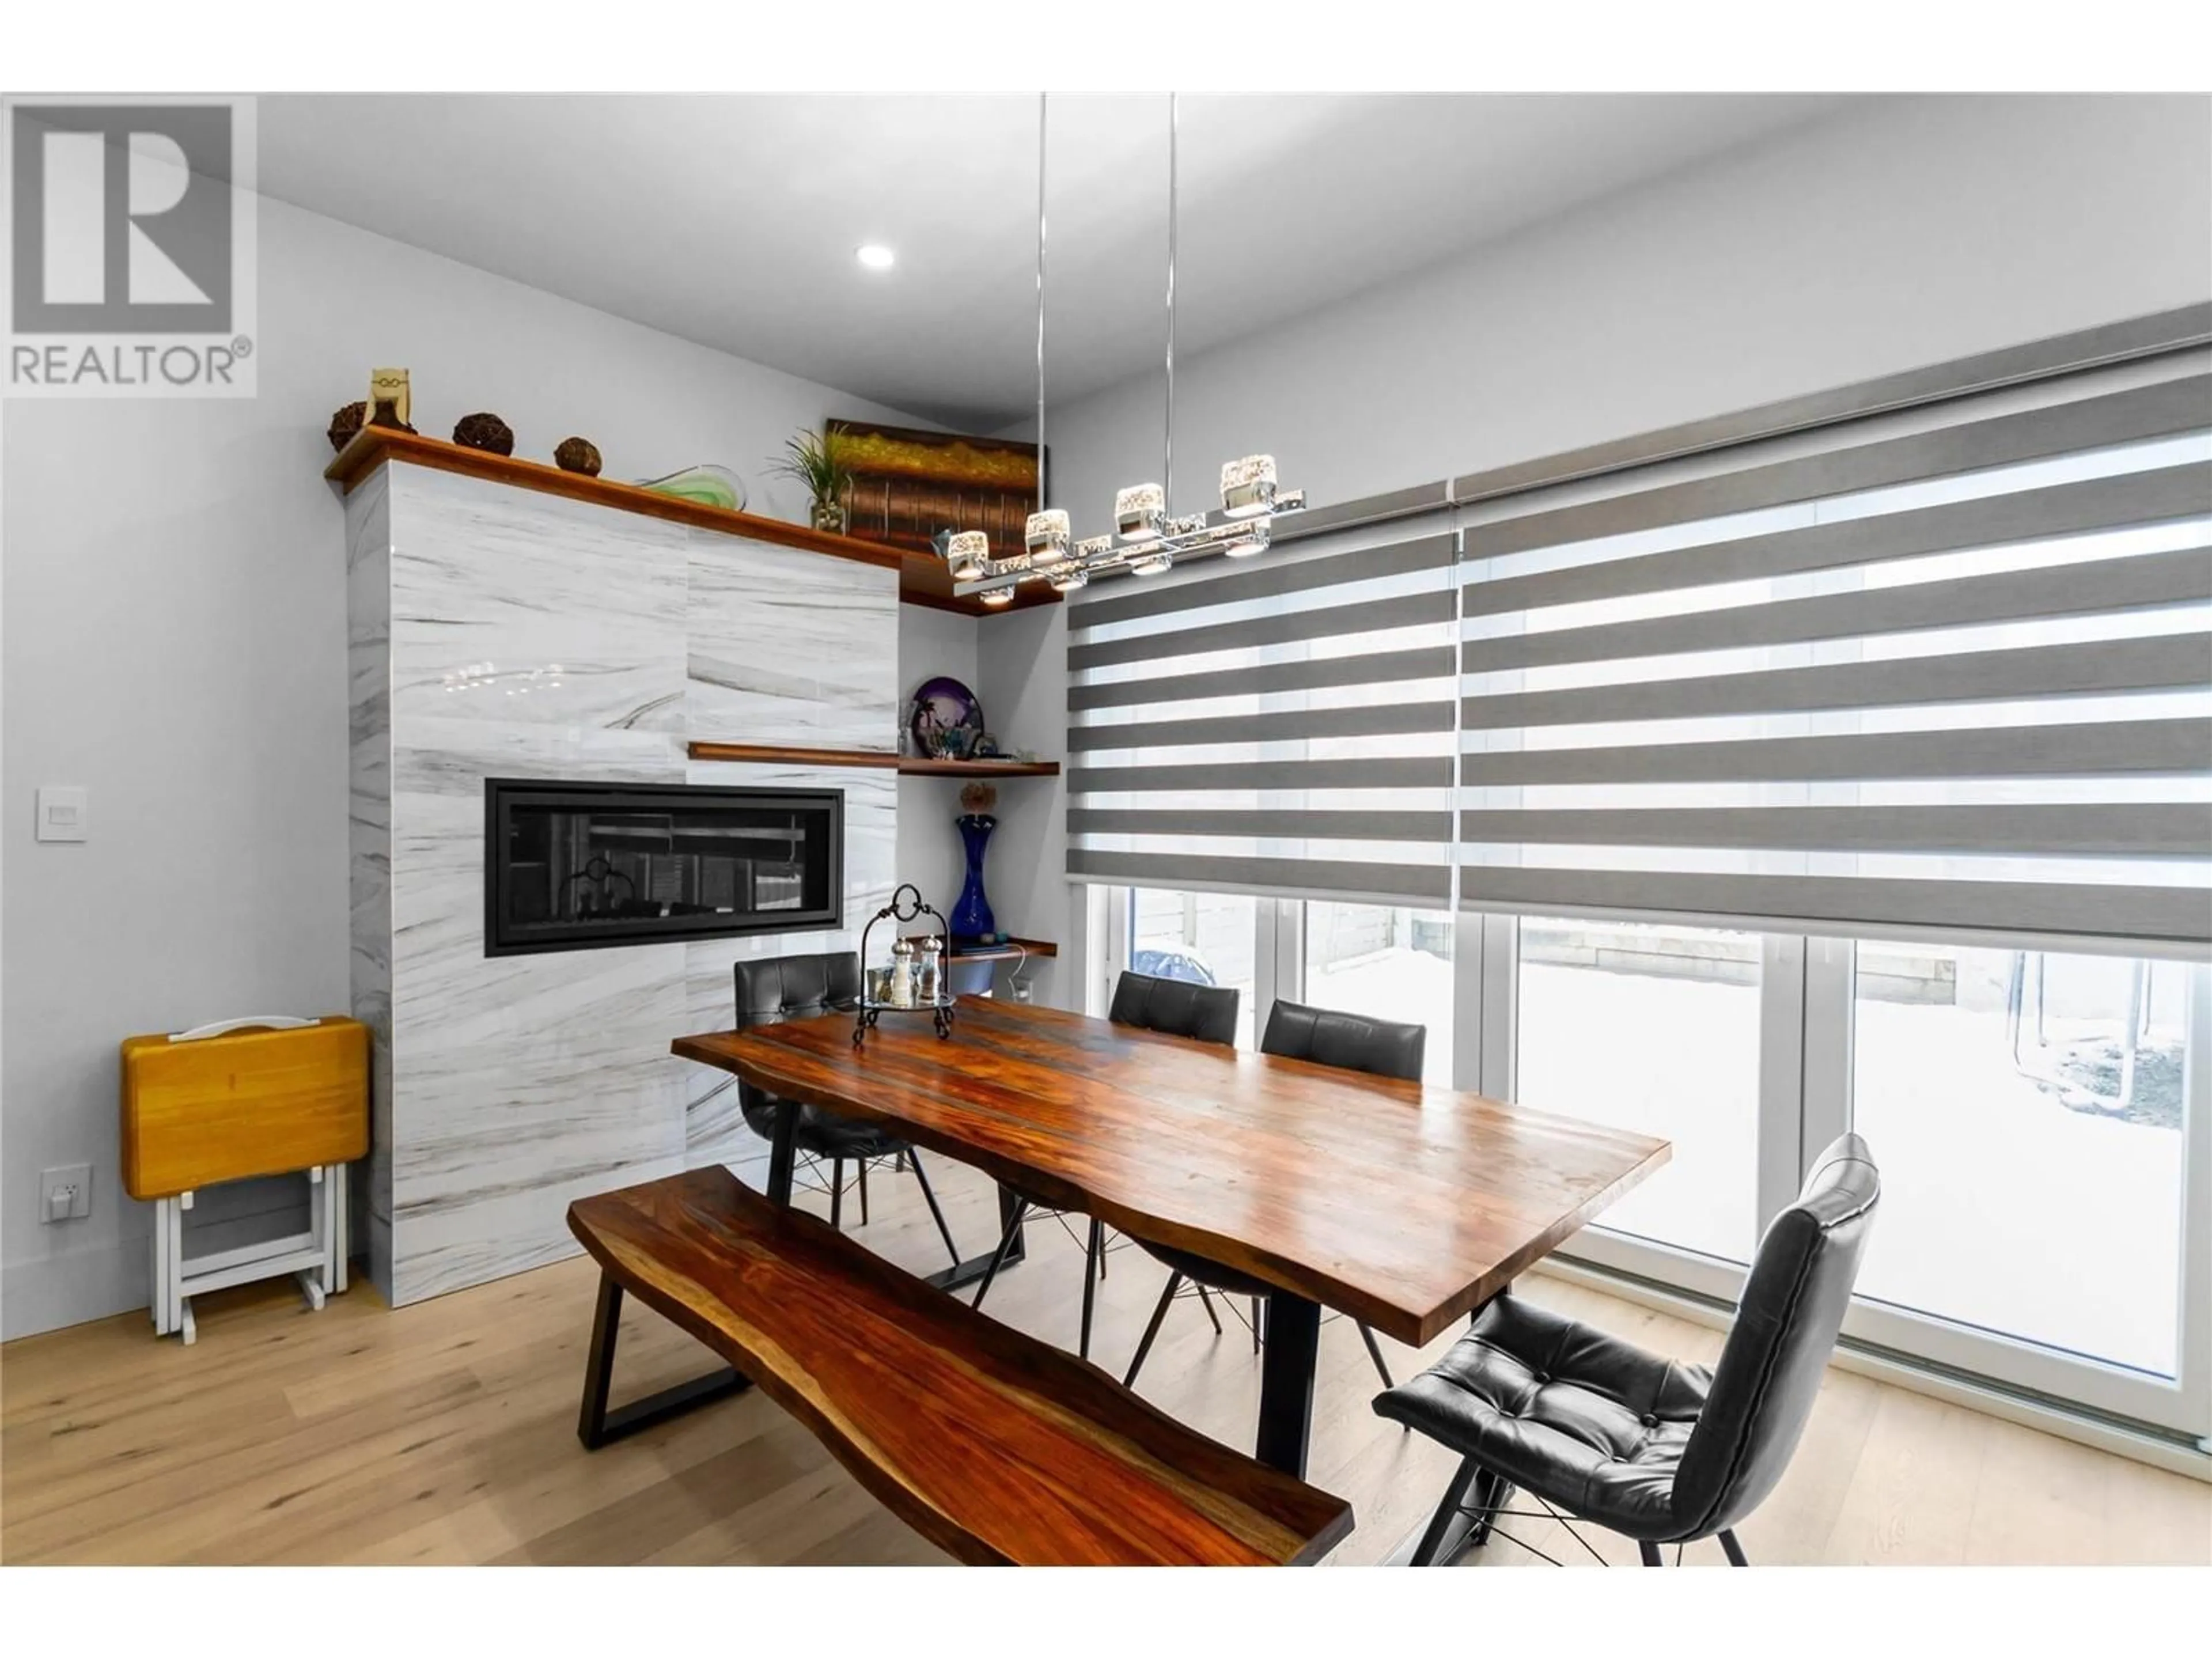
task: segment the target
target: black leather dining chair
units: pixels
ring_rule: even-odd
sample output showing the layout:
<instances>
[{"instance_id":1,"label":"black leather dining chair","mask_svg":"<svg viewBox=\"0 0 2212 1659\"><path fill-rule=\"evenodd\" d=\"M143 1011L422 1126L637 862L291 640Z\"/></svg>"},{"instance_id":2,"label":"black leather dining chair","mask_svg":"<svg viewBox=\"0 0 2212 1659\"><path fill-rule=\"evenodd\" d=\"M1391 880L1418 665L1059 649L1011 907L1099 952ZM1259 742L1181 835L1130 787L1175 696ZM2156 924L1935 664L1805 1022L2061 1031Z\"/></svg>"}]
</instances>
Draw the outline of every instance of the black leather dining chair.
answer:
<instances>
[{"instance_id":1,"label":"black leather dining chair","mask_svg":"<svg viewBox=\"0 0 2212 1659\"><path fill-rule=\"evenodd\" d=\"M1224 1046L1233 1046L1236 1038L1240 994L1237 988L1202 985L1124 970L1118 978L1108 1016L1111 1022ZM970 1305L979 1309L1027 1219L1049 1217L1065 1221L1063 1212L1054 1204L1015 1188L1010 1219ZM1103 1224L1093 1216L1087 1228L1079 1355L1087 1359L1092 1327L1097 1281L1103 1275L1106 1245Z\"/></svg>"},{"instance_id":2,"label":"black leather dining chair","mask_svg":"<svg viewBox=\"0 0 2212 1659\"><path fill-rule=\"evenodd\" d=\"M1419 1081L1424 1068L1426 1030L1423 1024L1388 1021L1279 1000L1273 1004L1260 1047L1261 1053L1394 1079ZM1170 1268L1170 1274L1125 1376L1125 1386L1133 1386L1169 1309L1186 1285L1194 1288L1218 1333L1222 1329L1208 1292L1249 1297L1251 1308L1250 1327L1256 1352L1262 1340L1261 1306L1272 1286L1197 1255L1139 1241L1146 1251ZM1393 1387L1393 1378L1371 1329L1362 1322L1358 1331L1385 1389Z\"/></svg>"},{"instance_id":3,"label":"black leather dining chair","mask_svg":"<svg viewBox=\"0 0 2212 1659\"><path fill-rule=\"evenodd\" d=\"M871 1164L888 1161L911 1168L953 1263L962 1260L916 1150L878 1125L832 1114L810 1104L793 1103L799 1115L793 1133L794 1151L809 1161L817 1182L830 1196L832 1227L841 1226L847 1163L854 1166L862 1225L868 1222L867 1169ZM859 955L850 951L738 960L734 968L737 1029L741 1030L852 1009L860 1000L861 982ZM740 1114L757 1133L772 1140L781 1098L738 1079ZM825 1183L819 1176L823 1163L830 1169Z\"/></svg>"},{"instance_id":4,"label":"black leather dining chair","mask_svg":"<svg viewBox=\"0 0 2212 1659\"><path fill-rule=\"evenodd\" d=\"M1583 1520L1637 1539L1645 1565L1661 1565L1660 1547L1716 1536L1732 1565L1747 1564L1732 1528L1771 1493L1787 1467L1811 1412L1850 1297L1880 1194L1880 1175L1860 1137L1846 1133L1820 1155L1795 1202L1775 1218L1761 1239L1717 1365L1711 1370L1664 1359L1505 1293L1492 1300L1445 1357L1421 1376L1376 1398L1374 1410L1447 1445L1463 1458L1415 1552L1413 1565L1443 1565L1489 1537L1500 1518ZM1504 1508L1515 1486L1535 1498L1544 1513Z\"/></svg>"}]
</instances>

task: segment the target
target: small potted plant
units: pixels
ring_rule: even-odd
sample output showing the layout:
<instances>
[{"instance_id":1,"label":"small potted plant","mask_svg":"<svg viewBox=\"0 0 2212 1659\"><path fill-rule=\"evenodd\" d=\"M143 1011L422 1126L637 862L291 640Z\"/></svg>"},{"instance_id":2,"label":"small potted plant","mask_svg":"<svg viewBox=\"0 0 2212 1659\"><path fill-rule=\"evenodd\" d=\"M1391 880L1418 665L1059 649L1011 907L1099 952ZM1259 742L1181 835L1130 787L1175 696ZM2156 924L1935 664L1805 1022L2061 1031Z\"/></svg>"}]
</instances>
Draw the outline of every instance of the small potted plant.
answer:
<instances>
[{"instance_id":1,"label":"small potted plant","mask_svg":"<svg viewBox=\"0 0 2212 1659\"><path fill-rule=\"evenodd\" d=\"M786 441L784 458L770 462L771 471L794 480L805 487L810 496L811 526L817 531L842 534L846 528L846 511L843 498L851 477L842 458L841 442L834 434L799 431Z\"/></svg>"}]
</instances>

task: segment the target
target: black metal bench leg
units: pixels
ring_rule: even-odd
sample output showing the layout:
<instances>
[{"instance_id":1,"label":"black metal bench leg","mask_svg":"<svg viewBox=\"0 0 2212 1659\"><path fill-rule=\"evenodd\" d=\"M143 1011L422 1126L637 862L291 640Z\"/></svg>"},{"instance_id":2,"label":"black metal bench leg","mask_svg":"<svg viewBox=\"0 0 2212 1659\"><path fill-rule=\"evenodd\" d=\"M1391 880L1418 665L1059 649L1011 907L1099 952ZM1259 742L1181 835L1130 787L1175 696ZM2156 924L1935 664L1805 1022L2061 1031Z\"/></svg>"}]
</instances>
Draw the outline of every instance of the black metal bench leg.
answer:
<instances>
[{"instance_id":1,"label":"black metal bench leg","mask_svg":"<svg viewBox=\"0 0 2212 1659\"><path fill-rule=\"evenodd\" d=\"M579 1438L587 1449L596 1449L604 1441L607 1403L618 1332L623 1294L620 1285L603 1272L598 1294L592 1333L587 1355L578 1430Z\"/></svg>"},{"instance_id":2,"label":"black metal bench leg","mask_svg":"<svg viewBox=\"0 0 2212 1659\"><path fill-rule=\"evenodd\" d=\"M867 1181L868 1159L863 1158L857 1162L857 1180L860 1212L860 1224L864 1227L869 1224L869 1203Z\"/></svg>"},{"instance_id":3,"label":"black metal bench leg","mask_svg":"<svg viewBox=\"0 0 2212 1659\"><path fill-rule=\"evenodd\" d=\"M841 1230L842 1198L844 1188L842 1176L843 1158L832 1158L832 1189L830 1222L833 1230Z\"/></svg>"},{"instance_id":4,"label":"black metal bench leg","mask_svg":"<svg viewBox=\"0 0 2212 1659\"><path fill-rule=\"evenodd\" d=\"M1748 1563L1739 1542L1732 1530L1723 1528L1717 1536L1729 1565L1738 1567L1747 1567Z\"/></svg>"},{"instance_id":5,"label":"black metal bench leg","mask_svg":"<svg viewBox=\"0 0 2212 1659\"><path fill-rule=\"evenodd\" d=\"M1133 1387L1134 1382L1183 1277L1180 1272L1171 1272L1124 1377L1124 1387Z\"/></svg>"},{"instance_id":6,"label":"black metal bench leg","mask_svg":"<svg viewBox=\"0 0 2212 1659\"><path fill-rule=\"evenodd\" d=\"M1657 1567L1663 1565L1660 1547L1656 1543L1650 1540L1639 1540L1639 1550L1643 1565L1649 1567Z\"/></svg>"},{"instance_id":7,"label":"black metal bench leg","mask_svg":"<svg viewBox=\"0 0 2212 1659\"><path fill-rule=\"evenodd\" d=\"M1080 1358L1087 1360L1092 1332L1096 1289L1103 1265L1103 1223L1094 1218L1090 1223L1086 1246L1079 1353Z\"/></svg>"},{"instance_id":8,"label":"black metal bench leg","mask_svg":"<svg viewBox=\"0 0 2212 1659\"><path fill-rule=\"evenodd\" d=\"M603 1271L597 1302L579 1418L578 1437L587 1450L592 1450L750 1386L750 1379L727 1365L611 1411L608 1404L623 1297L622 1286Z\"/></svg>"}]
</instances>

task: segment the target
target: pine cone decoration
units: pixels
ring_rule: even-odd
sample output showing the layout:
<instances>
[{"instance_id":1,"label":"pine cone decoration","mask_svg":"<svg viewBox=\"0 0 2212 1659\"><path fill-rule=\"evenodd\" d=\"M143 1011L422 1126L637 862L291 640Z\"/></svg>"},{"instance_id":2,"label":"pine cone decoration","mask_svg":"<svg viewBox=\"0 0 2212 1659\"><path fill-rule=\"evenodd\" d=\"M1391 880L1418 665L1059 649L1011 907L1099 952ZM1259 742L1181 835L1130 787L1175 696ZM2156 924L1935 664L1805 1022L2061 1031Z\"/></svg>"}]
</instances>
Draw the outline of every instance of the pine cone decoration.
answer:
<instances>
[{"instance_id":1,"label":"pine cone decoration","mask_svg":"<svg viewBox=\"0 0 2212 1659\"><path fill-rule=\"evenodd\" d=\"M326 432L334 452L341 451L362 428L367 415L367 406L364 401L356 401L335 410Z\"/></svg>"},{"instance_id":2,"label":"pine cone decoration","mask_svg":"<svg viewBox=\"0 0 2212 1659\"><path fill-rule=\"evenodd\" d=\"M464 416L457 423L452 439L457 445L476 448L502 456L512 455L515 437L511 428L495 414L482 411Z\"/></svg>"},{"instance_id":3,"label":"pine cone decoration","mask_svg":"<svg viewBox=\"0 0 2212 1659\"><path fill-rule=\"evenodd\" d=\"M578 436L571 436L562 441L554 452L555 461L561 469L592 477L599 476L603 464L600 451L589 441Z\"/></svg>"}]
</instances>

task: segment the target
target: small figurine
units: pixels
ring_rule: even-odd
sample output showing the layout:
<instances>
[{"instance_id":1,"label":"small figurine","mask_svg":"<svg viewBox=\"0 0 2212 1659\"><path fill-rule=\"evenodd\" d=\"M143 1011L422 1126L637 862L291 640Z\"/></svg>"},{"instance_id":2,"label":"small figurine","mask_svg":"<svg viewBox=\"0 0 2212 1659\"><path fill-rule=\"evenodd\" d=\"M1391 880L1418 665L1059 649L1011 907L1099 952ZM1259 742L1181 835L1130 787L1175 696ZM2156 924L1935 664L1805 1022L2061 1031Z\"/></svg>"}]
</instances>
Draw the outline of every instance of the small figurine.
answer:
<instances>
[{"instance_id":1,"label":"small figurine","mask_svg":"<svg viewBox=\"0 0 2212 1659\"><path fill-rule=\"evenodd\" d=\"M512 428L499 416L487 410L465 415L454 427L453 440L456 444L504 456L512 455L514 437Z\"/></svg>"},{"instance_id":2,"label":"small figurine","mask_svg":"<svg viewBox=\"0 0 2212 1659\"><path fill-rule=\"evenodd\" d=\"M368 403L373 412L368 423L390 427L411 433L416 430L410 424L410 392L408 370L402 368L380 368L373 370Z\"/></svg>"},{"instance_id":3,"label":"small figurine","mask_svg":"<svg viewBox=\"0 0 2212 1659\"><path fill-rule=\"evenodd\" d=\"M570 436L562 441L554 452L555 463L562 470L597 477L602 469L602 457L597 447L589 441L579 436Z\"/></svg>"}]
</instances>

